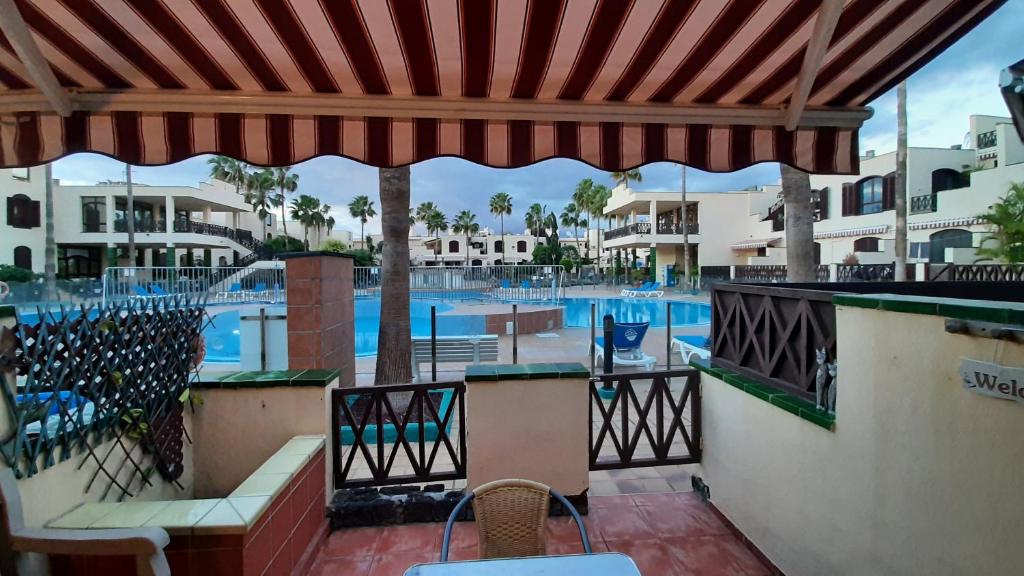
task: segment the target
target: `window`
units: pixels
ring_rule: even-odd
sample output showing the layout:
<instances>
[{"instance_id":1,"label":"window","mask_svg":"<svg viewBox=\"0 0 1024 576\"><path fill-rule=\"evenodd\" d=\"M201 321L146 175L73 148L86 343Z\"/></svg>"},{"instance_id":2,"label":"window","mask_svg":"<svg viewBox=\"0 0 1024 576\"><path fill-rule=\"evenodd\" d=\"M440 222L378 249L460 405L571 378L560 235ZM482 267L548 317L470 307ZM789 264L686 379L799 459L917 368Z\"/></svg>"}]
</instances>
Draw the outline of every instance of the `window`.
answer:
<instances>
[{"instance_id":1,"label":"window","mask_svg":"<svg viewBox=\"0 0 1024 576\"><path fill-rule=\"evenodd\" d=\"M455 240L451 240L448 244L448 253L458 253L460 250L459 246L459 242Z\"/></svg>"},{"instance_id":2,"label":"window","mask_svg":"<svg viewBox=\"0 0 1024 576\"><path fill-rule=\"evenodd\" d=\"M88 196L82 198L82 232L106 232L106 197Z\"/></svg>"},{"instance_id":3,"label":"window","mask_svg":"<svg viewBox=\"0 0 1024 576\"><path fill-rule=\"evenodd\" d=\"M32 270L32 253L30 248L25 246L19 246L14 248L13 254L14 258L14 266L20 268L27 270Z\"/></svg>"},{"instance_id":4,"label":"window","mask_svg":"<svg viewBox=\"0 0 1024 576\"><path fill-rule=\"evenodd\" d=\"M962 174L954 170L945 168L936 170L932 172L932 193L965 187L967 185Z\"/></svg>"},{"instance_id":5,"label":"window","mask_svg":"<svg viewBox=\"0 0 1024 576\"><path fill-rule=\"evenodd\" d=\"M854 245L854 252L880 252L880 243L878 238L874 237L866 237L855 240Z\"/></svg>"},{"instance_id":6,"label":"window","mask_svg":"<svg viewBox=\"0 0 1024 576\"><path fill-rule=\"evenodd\" d=\"M494 244L494 251L495 253L499 253L504 251L504 245L502 240L497 240Z\"/></svg>"},{"instance_id":7,"label":"window","mask_svg":"<svg viewBox=\"0 0 1024 576\"><path fill-rule=\"evenodd\" d=\"M948 229L935 232L930 236L929 261L932 263L939 263L946 262L946 248L971 248L973 244L971 231L959 229Z\"/></svg>"},{"instance_id":8,"label":"window","mask_svg":"<svg viewBox=\"0 0 1024 576\"><path fill-rule=\"evenodd\" d=\"M909 257L912 258L928 259L930 254L930 242L911 242L909 248Z\"/></svg>"},{"instance_id":9,"label":"window","mask_svg":"<svg viewBox=\"0 0 1024 576\"><path fill-rule=\"evenodd\" d=\"M527 251L527 242L523 240L521 240L517 242L517 252L522 253L528 252Z\"/></svg>"},{"instance_id":10,"label":"window","mask_svg":"<svg viewBox=\"0 0 1024 576\"><path fill-rule=\"evenodd\" d=\"M40 226L40 202L31 200L32 199L23 194L17 194L7 198L7 222L9 226L17 228L32 228Z\"/></svg>"},{"instance_id":11,"label":"window","mask_svg":"<svg viewBox=\"0 0 1024 576\"><path fill-rule=\"evenodd\" d=\"M872 177L861 182L858 186L858 196L860 207L860 214L868 214L877 213L883 211L883 177Z\"/></svg>"},{"instance_id":12,"label":"window","mask_svg":"<svg viewBox=\"0 0 1024 576\"><path fill-rule=\"evenodd\" d=\"M91 277L99 278L101 269L101 249L97 247L70 247L58 246L58 275L63 278Z\"/></svg>"},{"instance_id":13,"label":"window","mask_svg":"<svg viewBox=\"0 0 1024 576\"><path fill-rule=\"evenodd\" d=\"M814 242L813 245L814 261L816 265L821 265L821 243L817 242Z\"/></svg>"}]
</instances>

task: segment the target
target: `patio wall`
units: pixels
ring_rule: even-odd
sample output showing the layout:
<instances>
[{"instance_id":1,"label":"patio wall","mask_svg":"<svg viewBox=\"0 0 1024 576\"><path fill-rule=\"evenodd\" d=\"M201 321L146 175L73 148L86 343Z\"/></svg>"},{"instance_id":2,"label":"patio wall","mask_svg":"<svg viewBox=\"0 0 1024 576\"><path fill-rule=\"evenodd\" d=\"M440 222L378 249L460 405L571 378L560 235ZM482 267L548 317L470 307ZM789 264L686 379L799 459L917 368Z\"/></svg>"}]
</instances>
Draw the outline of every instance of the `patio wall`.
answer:
<instances>
[{"instance_id":1,"label":"patio wall","mask_svg":"<svg viewBox=\"0 0 1024 576\"><path fill-rule=\"evenodd\" d=\"M226 496L291 438L304 435L331 435L329 429L330 390L338 386L338 370L286 371L232 373L215 382L197 383L203 401L193 418L192 436L198 439L195 446L195 498L218 498ZM327 451L326 470L331 470L331 452Z\"/></svg>"},{"instance_id":2,"label":"patio wall","mask_svg":"<svg viewBox=\"0 0 1024 576\"><path fill-rule=\"evenodd\" d=\"M712 502L785 573L791 576L825 574L1007 574L1019 571L1020 512L1024 507L1019 464L1024 460L1024 404L981 396L965 390L957 373L962 356L1014 366L1024 366L1024 346L944 332L944 316L837 306L839 377L835 431L815 425L706 373L702 374L705 449L701 475L710 487Z\"/></svg>"},{"instance_id":3,"label":"patio wall","mask_svg":"<svg viewBox=\"0 0 1024 576\"><path fill-rule=\"evenodd\" d=\"M68 459L42 470L30 478L22 478L18 483L23 505L23 512L26 525L38 527L60 516L81 503L104 501L116 501L121 491L114 486L105 499L101 498L110 482L101 472L87 492L87 486L97 471L96 461L81 450ZM134 480L131 488L135 496L133 500L153 501L193 498L193 446L185 442L183 448L184 471L178 480L184 490L165 480L158 474L153 474L150 479L153 485L138 491L138 477ZM128 482L130 466L121 467L124 457L124 450L115 449L103 467L110 471L122 470L118 481ZM102 458L114 447L116 440L110 440L93 447L94 451ZM190 414L187 409L184 413L184 424L187 430L192 430ZM140 451L136 448L133 456L138 457ZM8 416L5 412L0 419L7 420ZM86 464L78 468L84 458ZM126 445L131 446L131 442L125 439ZM6 428L6 422L0 426Z\"/></svg>"}]
</instances>

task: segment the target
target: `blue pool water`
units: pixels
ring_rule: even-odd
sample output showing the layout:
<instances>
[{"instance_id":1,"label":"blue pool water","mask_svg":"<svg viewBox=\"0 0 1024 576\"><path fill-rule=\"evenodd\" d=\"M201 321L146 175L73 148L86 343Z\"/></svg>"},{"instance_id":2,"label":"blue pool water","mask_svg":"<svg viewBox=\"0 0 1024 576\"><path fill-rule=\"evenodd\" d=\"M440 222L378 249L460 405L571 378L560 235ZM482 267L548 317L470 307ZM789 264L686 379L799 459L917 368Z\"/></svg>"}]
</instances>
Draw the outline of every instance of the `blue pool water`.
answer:
<instances>
[{"instance_id":1,"label":"blue pool water","mask_svg":"<svg viewBox=\"0 0 1024 576\"><path fill-rule=\"evenodd\" d=\"M601 326L605 314L612 314L617 322L650 322L652 327L666 327L666 301L658 299L610 298L567 298L563 300L564 314L565 327L590 327L591 303L596 304L596 325ZM673 326L701 325L710 323L711 313L710 305L696 302L674 302L670 303Z\"/></svg>"},{"instance_id":2,"label":"blue pool water","mask_svg":"<svg viewBox=\"0 0 1024 576\"><path fill-rule=\"evenodd\" d=\"M206 353L205 362L216 363L238 363L240 358L240 315L238 311L227 311L215 315L203 330L206 346Z\"/></svg>"}]
</instances>

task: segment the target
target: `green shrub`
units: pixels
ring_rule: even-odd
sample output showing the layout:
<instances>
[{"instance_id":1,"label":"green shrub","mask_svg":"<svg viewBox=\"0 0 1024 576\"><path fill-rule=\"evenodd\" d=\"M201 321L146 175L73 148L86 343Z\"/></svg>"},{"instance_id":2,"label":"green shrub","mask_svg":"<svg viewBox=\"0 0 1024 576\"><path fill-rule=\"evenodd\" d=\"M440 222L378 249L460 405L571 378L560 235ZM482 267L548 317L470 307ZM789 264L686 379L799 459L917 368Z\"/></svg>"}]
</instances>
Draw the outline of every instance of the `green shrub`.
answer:
<instances>
[{"instance_id":1,"label":"green shrub","mask_svg":"<svg viewBox=\"0 0 1024 576\"><path fill-rule=\"evenodd\" d=\"M35 278L35 274L30 270L11 265L4 264L0 264L0 281L7 282L30 282Z\"/></svg>"},{"instance_id":2,"label":"green shrub","mask_svg":"<svg viewBox=\"0 0 1024 576\"><path fill-rule=\"evenodd\" d=\"M344 253L348 248L346 244L336 239L327 239L321 243L320 250L324 251Z\"/></svg>"}]
</instances>

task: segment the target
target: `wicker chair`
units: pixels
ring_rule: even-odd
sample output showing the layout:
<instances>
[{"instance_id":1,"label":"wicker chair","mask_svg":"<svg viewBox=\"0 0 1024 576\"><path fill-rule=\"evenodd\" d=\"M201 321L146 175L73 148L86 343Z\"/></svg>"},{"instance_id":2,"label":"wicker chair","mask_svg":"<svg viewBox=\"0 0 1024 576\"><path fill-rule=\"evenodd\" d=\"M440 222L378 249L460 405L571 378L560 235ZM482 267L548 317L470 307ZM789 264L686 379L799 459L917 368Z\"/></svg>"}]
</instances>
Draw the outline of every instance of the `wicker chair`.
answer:
<instances>
[{"instance_id":1,"label":"wicker chair","mask_svg":"<svg viewBox=\"0 0 1024 576\"><path fill-rule=\"evenodd\" d=\"M447 562L451 533L455 520L466 505L472 501L479 532L479 555L480 559L535 556L546 555L546 522L549 510L550 497L557 499L572 515L579 529L585 553L592 553L584 524L575 507L563 496L544 484L522 479L503 479L484 484L464 496L452 511L445 528L440 561Z\"/></svg>"}]
</instances>

